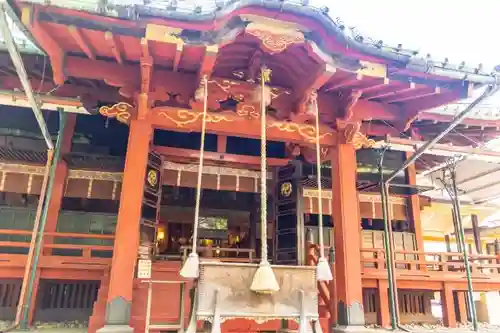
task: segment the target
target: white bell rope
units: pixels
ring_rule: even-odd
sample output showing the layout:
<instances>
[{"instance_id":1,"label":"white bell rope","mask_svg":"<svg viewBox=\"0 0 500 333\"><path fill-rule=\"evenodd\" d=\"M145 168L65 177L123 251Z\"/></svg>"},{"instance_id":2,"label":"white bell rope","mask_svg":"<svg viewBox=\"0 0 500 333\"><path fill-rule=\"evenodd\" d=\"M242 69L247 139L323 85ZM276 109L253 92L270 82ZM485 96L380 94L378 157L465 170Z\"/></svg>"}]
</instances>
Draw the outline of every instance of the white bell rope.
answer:
<instances>
[{"instance_id":1,"label":"white bell rope","mask_svg":"<svg viewBox=\"0 0 500 333\"><path fill-rule=\"evenodd\" d=\"M315 112L316 132L316 158L317 176L318 198L318 206L319 212L318 221L319 243L319 257L316 269L316 277L318 281L331 281L333 278L329 264L325 258L323 228L323 204L322 200L321 167L320 137L319 132L320 132L319 125L319 109L317 99L317 94L315 91L311 93L310 102L312 105Z\"/></svg>"},{"instance_id":2,"label":"white bell rope","mask_svg":"<svg viewBox=\"0 0 500 333\"><path fill-rule=\"evenodd\" d=\"M253 278L250 288L253 292L267 294L275 292L279 290L279 286L274 273L268 261L267 236L267 176L266 143L266 108L268 100L265 84L270 78L270 70L264 67L261 70L261 116L261 177L260 201L261 209L261 258L259 266Z\"/></svg>"},{"instance_id":3,"label":"white bell rope","mask_svg":"<svg viewBox=\"0 0 500 333\"><path fill-rule=\"evenodd\" d=\"M203 89L203 107L202 120L201 137L199 161L197 177L195 208L193 230L192 248L191 252L181 268L180 275L185 278L190 278L194 279L199 277L199 257L197 251L199 215L201 196L201 186L203 170L204 152L205 139L208 98L208 85L207 76L204 75L200 83Z\"/></svg>"}]
</instances>

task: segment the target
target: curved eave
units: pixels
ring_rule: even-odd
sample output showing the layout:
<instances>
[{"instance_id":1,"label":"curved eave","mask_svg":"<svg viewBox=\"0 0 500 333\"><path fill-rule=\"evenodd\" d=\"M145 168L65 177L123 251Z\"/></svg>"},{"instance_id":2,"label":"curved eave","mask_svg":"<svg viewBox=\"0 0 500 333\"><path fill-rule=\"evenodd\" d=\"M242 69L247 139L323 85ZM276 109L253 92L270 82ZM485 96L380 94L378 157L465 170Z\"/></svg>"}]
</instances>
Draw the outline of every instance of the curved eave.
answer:
<instances>
[{"instance_id":1,"label":"curved eave","mask_svg":"<svg viewBox=\"0 0 500 333\"><path fill-rule=\"evenodd\" d=\"M225 25L228 21L242 12L251 12L257 15L298 23L313 31L311 36L323 51L332 56L345 55L360 59L378 60L391 66L416 73L423 73L430 76L470 82L477 84L491 84L496 82L495 75L482 72L478 69L471 69L431 60L415 56L416 52L380 44L363 37L331 19L327 12L311 6L307 6L289 1L278 1L244 0L232 1L216 6L216 2L204 2L208 10L176 7L166 7L164 1L151 0L147 6L141 1L136 0L120 1L109 0L105 6L102 1L90 0L75 2L59 0L18 0L18 3L26 3L70 9L100 15L130 20L143 19L163 19L175 21L186 27L203 26L207 31Z\"/></svg>"}]
</instances>

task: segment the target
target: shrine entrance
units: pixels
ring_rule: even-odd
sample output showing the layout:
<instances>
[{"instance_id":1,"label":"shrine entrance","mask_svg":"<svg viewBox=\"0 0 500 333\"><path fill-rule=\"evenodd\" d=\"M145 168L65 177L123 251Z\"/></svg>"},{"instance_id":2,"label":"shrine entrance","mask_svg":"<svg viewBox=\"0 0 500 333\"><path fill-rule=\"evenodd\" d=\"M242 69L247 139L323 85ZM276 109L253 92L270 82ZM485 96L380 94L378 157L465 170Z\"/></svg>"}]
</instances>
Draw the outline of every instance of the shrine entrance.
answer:
<instances>
[{"instance_id":1,"label":"shrine entrance","mask_svg":"<svg viewBox=\"0 0 500 333\"><path fill-rule=\"evenodd\" d=\"M258 228L258 194L249 192L240 192L221 190L203 189L201 198L198 234L198 253L201 258L214 258L222 261L253 262L259 257L260 235ZM195 189L187 187L174 187L168 185L164 187L157 234L157 259L173 261L182 260L188 255L192 243L194 211ZM269 249L272 256L272 246ZM272 237L268 242L272 244Z\"/></svg>"}]
</instances>

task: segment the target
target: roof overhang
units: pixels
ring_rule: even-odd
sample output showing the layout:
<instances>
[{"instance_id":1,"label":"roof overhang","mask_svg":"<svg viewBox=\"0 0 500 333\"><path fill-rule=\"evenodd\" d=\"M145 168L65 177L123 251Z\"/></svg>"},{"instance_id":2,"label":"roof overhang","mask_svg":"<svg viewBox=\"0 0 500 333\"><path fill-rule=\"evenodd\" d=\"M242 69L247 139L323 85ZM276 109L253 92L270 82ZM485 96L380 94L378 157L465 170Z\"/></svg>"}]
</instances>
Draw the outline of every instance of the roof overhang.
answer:
<instances>
[{"instance_id":1,"label":"roof overhang","mask_svg":"<svg viewBox=\"0 0 500 333\"><path fill-rule=\"evenodd\" d=\"M55 97L47 95L37 95L36 97L40 104L40 110L56 111L62 108L65 112L81 114L91 114L84 106L82 102L78 99L72 98ZM21 92L0 90L0 105L6 105L27 108L31 108L29 103L25 94Z\"/></svg>"}]
</instances>

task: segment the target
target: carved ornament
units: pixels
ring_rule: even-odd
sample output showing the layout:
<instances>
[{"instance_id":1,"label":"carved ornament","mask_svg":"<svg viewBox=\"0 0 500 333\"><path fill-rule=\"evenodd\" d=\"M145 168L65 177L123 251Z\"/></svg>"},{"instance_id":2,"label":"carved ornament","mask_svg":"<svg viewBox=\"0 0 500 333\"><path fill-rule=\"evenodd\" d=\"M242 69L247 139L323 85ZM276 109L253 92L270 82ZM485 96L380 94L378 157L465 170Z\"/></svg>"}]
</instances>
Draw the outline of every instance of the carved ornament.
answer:
<instances>
[{"instance_id":1,"label":"carved ornament","mask_svg":"<svg viewBox=\"0 0 500 333\"><path fill-rule=\"evenodd\" d=\"M368 139L364 134L360 132L360 123L353 124L348 124L344 130L345 143L353 144L355 149L369 148L373 147L376 143L373 139Z\"/></svg>"},{"instance_id":2,"label":"carved ornament","mask_svg":"<svg viewBox=\"0 0 500 333\"><path fill-rule=\"evenodd\" d=\"M316 142L316 127L312 125L305 124L301 124L289 122L273 121L269 121L267 128L275 128L283 132L293 133L297 133L306 141L312 143ZM332 133L327 132L319 135L319 141L329 136L332 136Z\"/></svg>"},{"instance_id":3,"label":"carved ornament","mask_svg":"<svg viewBox=\"0 0 500 333\"><path fill-rule=\"evenodd\" d=\"M112 118L116 118L120 123L128 124L132 114L133 106L125 102L120 102L111 106L102 106L99 110L100 114L106 117Z\"/></svg>"},{"instance_id":4,"label":"carved ornament","mask_svg":"<svg viewBox=\"0 0 500 333\"><path fill-rule=\"evenodd\" d=\"M270 54L280 53L286 50L291 45L304 43L305 39L303 33L296 30L274 26L269 26L258 23L250 23L245 30L246 33L260 39L264 51Z\"/></svg>"},{"instance_id":5,"label":"carved ornament","mask_svg":"<svg viewBox=\"0 0 500 333\"><path fill-rule=\"evenodd\" d=\"M168 113L163 111L158 113L159 116L166 118L175 123L177 127L181 128L189 124L194 123L200 120L203 114L200 112L192 111L185 109L178 109L173 116ZM211 112L207 112L205 122L208 123L233 122L233 119L222 114L215 114Z\"/></svg>"},{"instance_id":6,"label":"carved ornament","mask_svg":"<svg viewBox=\"0 0 500 333\"><path fill-rule=\"evenodd\" d=\"M291 122L279 121L272 117L268 116L267 125L267 129L275 129L282 132L289 133L295 133L301 136L307 143L314 143L316 139L316 127L312 125L295 123ZM249 108L235 113L231 111L225 111L220 113L208 112L206 116L206 123L219 123L223 122L230 123L241 122L243 123L248 122L253 123L258 122L258 119L252 118L261 114L253 112L259 112ZM178 128L182 128L194 123L201 122L202 113L196 111L185 109L175 109L177 110L161 111L157 112L158 116L165 118L174 123ZM330 132L320 133L319 138L321 140L334 135Z\"/></svg>"}]
</instances>

